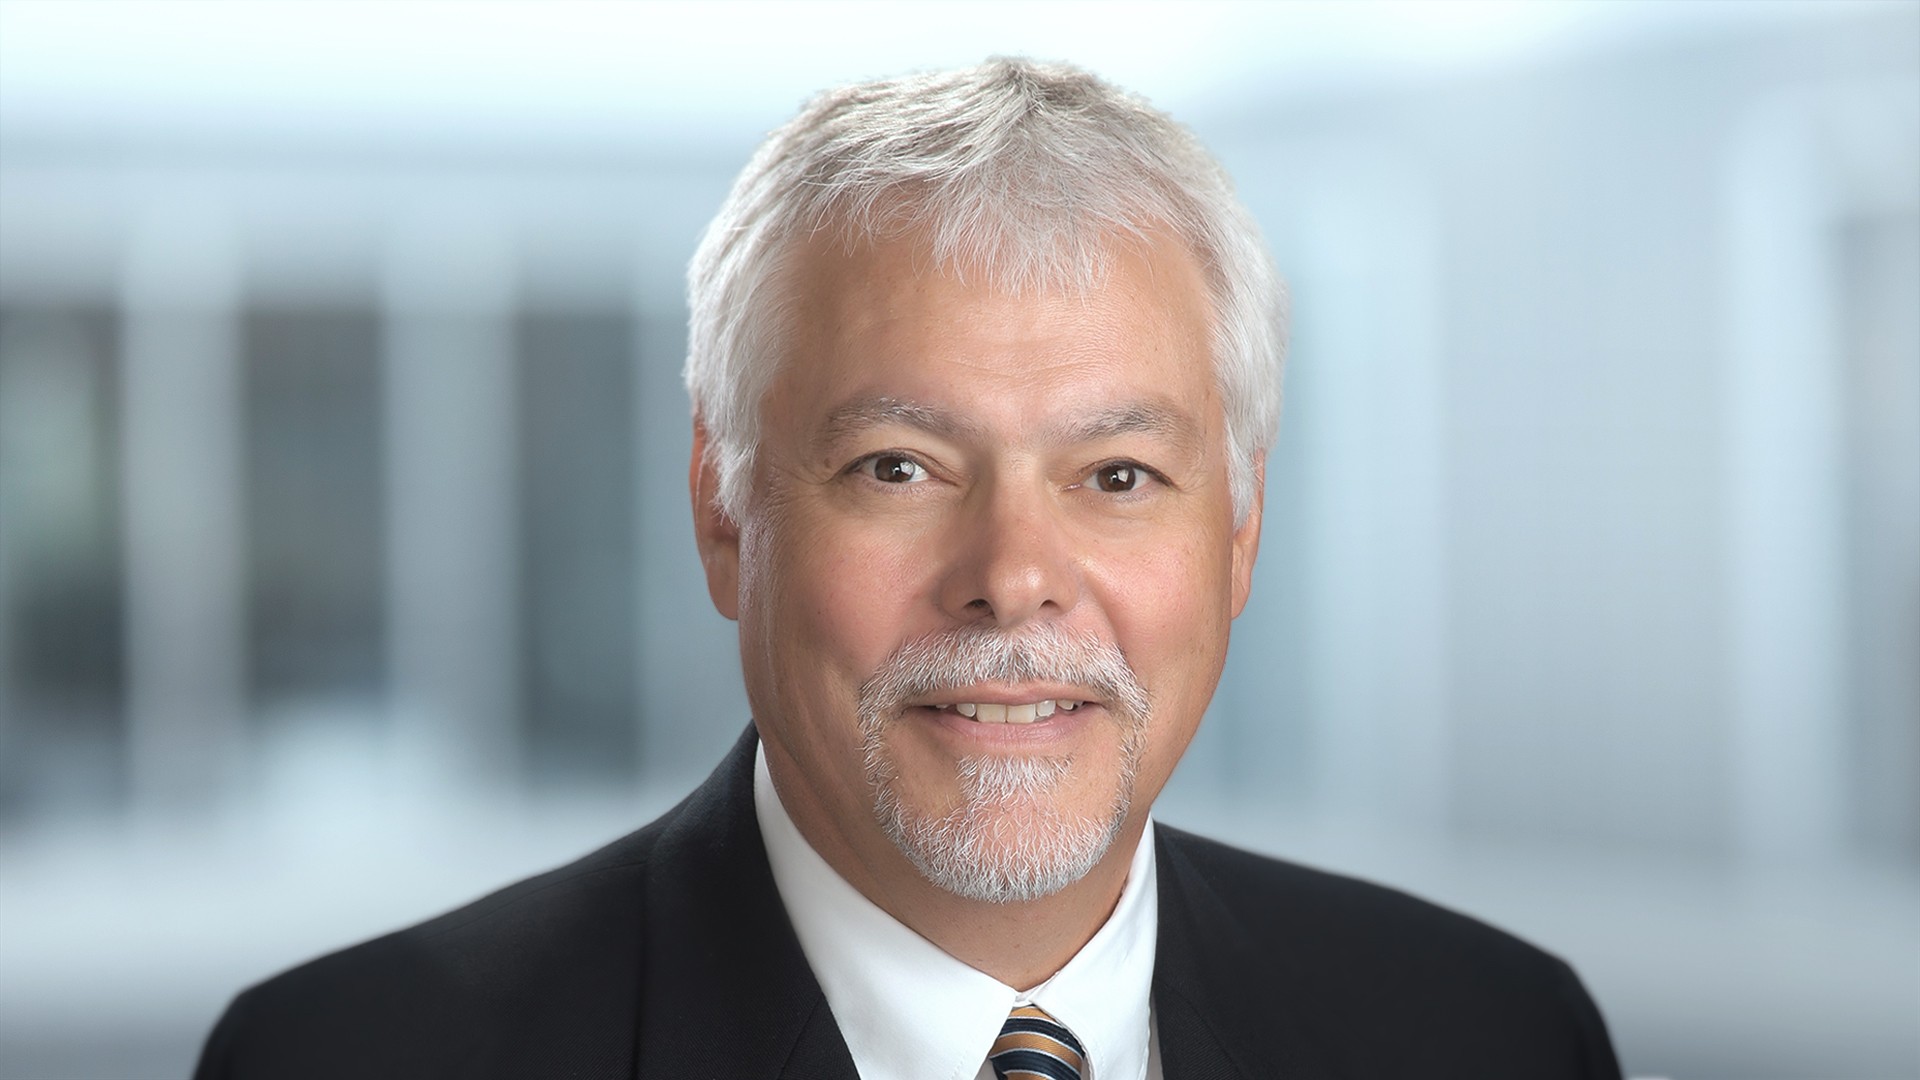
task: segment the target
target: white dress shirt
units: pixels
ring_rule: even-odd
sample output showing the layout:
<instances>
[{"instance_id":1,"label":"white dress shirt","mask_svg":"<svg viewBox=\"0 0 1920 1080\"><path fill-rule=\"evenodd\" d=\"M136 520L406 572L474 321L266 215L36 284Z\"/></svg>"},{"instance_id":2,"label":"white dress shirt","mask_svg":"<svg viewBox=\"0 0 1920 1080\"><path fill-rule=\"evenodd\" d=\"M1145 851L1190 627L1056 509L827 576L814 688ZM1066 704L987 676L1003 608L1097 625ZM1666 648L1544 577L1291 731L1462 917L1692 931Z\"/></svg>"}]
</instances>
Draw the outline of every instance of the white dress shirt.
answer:
<instances>
[{"instance_id":1,"label":"white dress shirt","mask_svg":"<svg viewBox=\"0 0 1920 1080\"><path fill-rule=\"evenodd\" d=\"M809 964L824 993L862 1080L994 1080L987 1054L1014 1006L1035 1003L1071 1030L1087 1049L1088 1080L1160 1080L1149 1002L1157 931L1157 896L1152 823L1149 819L1132 859L1128 878L1114 912L1088 943L1048 980L1024 994L961 962L889 915L841 878L801 835L779 800L761 747L756 753L755 808L775 882Z\"/></svg>"}]
</instances>

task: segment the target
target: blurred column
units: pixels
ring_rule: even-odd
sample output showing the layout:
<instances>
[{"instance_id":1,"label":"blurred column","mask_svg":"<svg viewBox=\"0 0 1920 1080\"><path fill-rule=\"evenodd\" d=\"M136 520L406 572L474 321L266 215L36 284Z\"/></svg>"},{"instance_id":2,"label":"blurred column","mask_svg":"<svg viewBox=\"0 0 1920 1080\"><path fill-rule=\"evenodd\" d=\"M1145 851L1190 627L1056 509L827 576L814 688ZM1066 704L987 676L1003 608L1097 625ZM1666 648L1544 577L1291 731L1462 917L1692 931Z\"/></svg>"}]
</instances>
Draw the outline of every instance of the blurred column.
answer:
<instances>
[{"instance_id":1,"label":"blurred column","mask_svg":"<svg viewBox=\"0 0 1920 1080\"><path fill-rule=\"evenodd\" d=\"M11 737L9 730L20 707L13 699L12 682L13 653L12 624L16 602L11 581L16 554L10 526L20 512L17 505L23 501L16 493L18 468L11 463L25 455L20 448L25 441L13 433L20 421L12 419L17 395L8 386L8 357L4 337L0 337L0 750L7 748ZM12 794L8 771L0 765L0 797Z\"/></svg>"},{"instance_id":2,"label":"blurred column","mask_svg":"<svg viewBox=\"0 0 1920 1080\"><path fill-rule=\"evenodd\" d=\"M128 781L136 808L157 809L204 803L218 794L230 765L244 751L243 527L240 499L240 391L237 322L239 283L238 246L229 221L171 200L133 229L122 281L121 445L125 514Z\"/></svg>"},{"instance_id":3,"label":"blurred column","mask_svg":"<svg viewBox=\"0 0 1920 1080\"><path fill-rule=\"evenodd\" d=\"M1307 207L1292 254L1317 289L1319 320L1299 382L1303 402L1288 421L1304 425L1311 574L1307 583L1314 772L1320 805L1402 829L1444 829L1449 805L1449 722L1445 635L1444 415L1436 217L1424 170L1389 146L1335 142L1300 155L1317 163L1293 193Z\"/></svg>"},{"instance_id":4,"label":"blurred column","mask_svg":"<svg viewBox=\"0 0 1920 1080\"><path fill-rule=\"evenodd\" d=\"M511 310L513 289L512 248L499 217L476 208L438 207L422 211L398 227L386 257L383 337L387 469L390 674L399 744L426 772L418 778L439 783L496 785L515 776L519 758L518 719L516 448Z\"/></svg>"},{"instance_id":5,"label":"blurred column","mask_svg":"<svg viewBox=\"0 0 1920 1080\"><path fill-rule=\"evenodd\" d=\"M1844 834L1845 689L1843 679L1844 507L1841 485L1844 449L1841 347L1836 293L1839 280L1833 216L1836 197L1810 102L1781 100L1752 117L1736 143L1728 170L1727 424L1728 522L1735 830L1740 847L1750 855L1797 856L1835 853Z\"/></svg>"}]
</instances>

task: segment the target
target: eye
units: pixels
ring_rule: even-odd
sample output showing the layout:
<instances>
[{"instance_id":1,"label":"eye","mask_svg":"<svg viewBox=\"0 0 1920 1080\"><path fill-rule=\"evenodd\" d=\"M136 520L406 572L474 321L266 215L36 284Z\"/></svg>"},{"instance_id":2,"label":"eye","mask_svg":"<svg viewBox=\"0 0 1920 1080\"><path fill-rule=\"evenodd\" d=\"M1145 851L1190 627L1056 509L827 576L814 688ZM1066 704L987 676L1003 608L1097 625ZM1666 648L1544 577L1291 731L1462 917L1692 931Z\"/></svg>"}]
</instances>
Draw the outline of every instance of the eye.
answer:
<instances>
[{"instance_id":1,"label":"eye","mask_svg":"<svg viewBox=\"0 0 1920 1080\"><path fill-rule=\"evenodd\" d=\"M898 453L881 453L868 456L855 463L854 470L882 483L893 484L905 484L923 481L929 478L928 470L912 458Z\"/></svg>"},{"instance_id":2,"label":"eye","mask_svg":"<svg viewBox=\"0 0 1920 1080\"><path fill-rule=\"evenodd\" d=\"M1122 461L1102 465L1093 470L1085 483L1103 492L1117 494L1133 492L1145 485L1153 477L1149 470L1135 463Z\"/></svg>"}]
</instances>

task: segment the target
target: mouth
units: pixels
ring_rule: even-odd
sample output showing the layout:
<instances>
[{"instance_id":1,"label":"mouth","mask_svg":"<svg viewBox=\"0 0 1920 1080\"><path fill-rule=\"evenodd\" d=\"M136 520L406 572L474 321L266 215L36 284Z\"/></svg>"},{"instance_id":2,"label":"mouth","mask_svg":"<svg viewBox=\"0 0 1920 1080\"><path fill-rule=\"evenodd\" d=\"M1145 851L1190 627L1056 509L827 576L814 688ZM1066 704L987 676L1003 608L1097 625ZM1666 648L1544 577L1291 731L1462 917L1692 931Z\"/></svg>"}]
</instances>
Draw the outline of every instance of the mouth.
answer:
<instances>
[{"instance_id":1,"label":"mouth","mask_svg":"<svg viewBox=\"0 0 1920 1080\"><path fill-rule=\"evenodd\" d=\"M1001 724L1024 725L1046 722L1057 714L1073 712L1092 702L1078 698L1046 698L1025 702L972 702L930 703L920 706L938 712L956 716L978 724Z\"/></svg>"}]
</instances>

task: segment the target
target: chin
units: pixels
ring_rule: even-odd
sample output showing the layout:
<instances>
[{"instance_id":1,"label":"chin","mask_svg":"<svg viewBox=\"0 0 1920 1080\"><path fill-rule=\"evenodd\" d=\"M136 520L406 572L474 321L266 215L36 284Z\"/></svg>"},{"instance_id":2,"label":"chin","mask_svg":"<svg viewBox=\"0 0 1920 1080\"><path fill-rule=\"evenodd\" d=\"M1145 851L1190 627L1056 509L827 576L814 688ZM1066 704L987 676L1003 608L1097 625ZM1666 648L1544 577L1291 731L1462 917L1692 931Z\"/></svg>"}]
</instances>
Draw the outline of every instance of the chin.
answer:
<instances>
[{"instance_id":1,"label":"chin","mask_svg":"<svg viewBox=\"0 0 1920 1080\"><path fill-rule=\"evenodd\" d=\"M1028 902L1052 896L1085 877L1107 855L1124 824L1131 803L1132 768L1118 777L1112 797L1099 813L1078 813L1061 808L1074 800L1063 798L1061 789L1073 780L1072 758L981 756L961 759L959 766L960 805L942 815L911 806L900 797L891 771L881 767L874 776L876 818L891 840L930 884L964 899L997 904Z\"/></svg>"}]
</instances>

